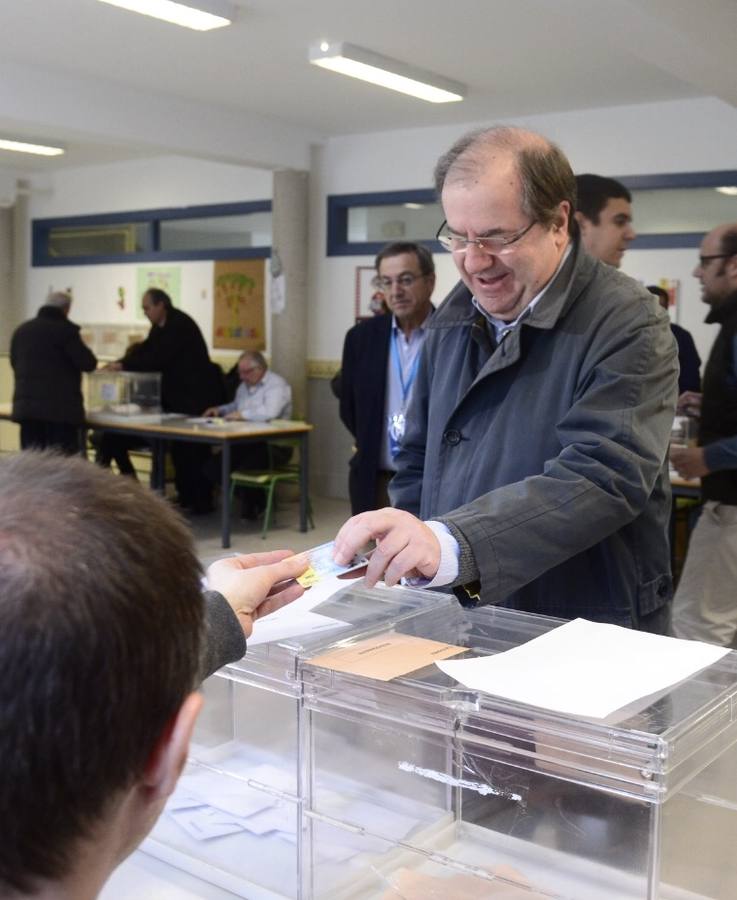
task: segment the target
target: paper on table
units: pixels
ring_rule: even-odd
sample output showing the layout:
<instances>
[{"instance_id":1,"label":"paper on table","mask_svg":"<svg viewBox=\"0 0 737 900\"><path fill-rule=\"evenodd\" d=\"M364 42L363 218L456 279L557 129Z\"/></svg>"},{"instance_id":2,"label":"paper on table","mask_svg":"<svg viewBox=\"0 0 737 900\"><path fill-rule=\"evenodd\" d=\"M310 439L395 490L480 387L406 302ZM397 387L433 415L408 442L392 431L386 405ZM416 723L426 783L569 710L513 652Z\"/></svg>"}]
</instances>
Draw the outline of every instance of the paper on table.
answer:
<instances>
[{"instance_id":1,"label":"paper on table","mask_svg":"<svg viewBox=\"0 0 737 900\"><path fill-rule=\"evenodd\" d=\"M730 650L721 647L642 632L611 625L576 619L522 645L496 655L453 661L438 661L437 665L449 676L467 687L528 704L573 715L602 718L639 699L664 689L716 662Z\"/></svg>"}]
</instances>

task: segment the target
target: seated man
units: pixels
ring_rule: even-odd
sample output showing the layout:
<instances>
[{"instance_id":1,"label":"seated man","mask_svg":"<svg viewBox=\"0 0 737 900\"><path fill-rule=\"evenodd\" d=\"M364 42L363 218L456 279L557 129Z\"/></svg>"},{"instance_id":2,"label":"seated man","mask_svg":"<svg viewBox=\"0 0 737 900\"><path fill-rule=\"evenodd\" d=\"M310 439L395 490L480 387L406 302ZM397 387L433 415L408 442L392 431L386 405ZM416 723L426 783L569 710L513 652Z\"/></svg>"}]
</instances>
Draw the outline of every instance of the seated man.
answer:
<instances>
[{"instance_id":1,"label":"seated man","mask_svg":"<svg viewBox=\"0 0 737 900\"><path fill-rule=\"evenodd\" d=\"M233 401L222 405L209 407L203 412L204 416L222 416L229 420L240 421L265 422L277 418L289 418L292 414L292 394L290 384L281 376L268 370L268 365L263 355L256 351L245 351L239 359L237 365L240 382ZM270 457L268 444L264 441L234 446L231 451L231 469L255 469L266 468L271 464L284 465L291 456L291 448L272 447L272 457ZM260 491L245 491L243 499L244 515L249 518L255 518L262 510L263 497ZM209 480L216 484L220 478L220 459L215 457L206 464L205 471Z\"/></svg>"},{"instance_id":2,"label":"seated man","mask_svg":"<svg viewBox=\"0 0 737 900\"><path fill-rule=\"evenodd\" d=\"M158 496L128 479L116 478L80 459L28 452L0 459L0 668L4 674L0 696L0 802L6 813L0 850L0 896L94 898L114 868L133 850L151 828L173 788L187 756L189 738L203 700L195 688L203 674L241 656L254 619L299 596L303 589L288 581L305 571L306 559L283 552L222 560L210 569L210 587L220 590L201 596L201 572L189 532L178 515Z\"/></svg>"}]
</instances>

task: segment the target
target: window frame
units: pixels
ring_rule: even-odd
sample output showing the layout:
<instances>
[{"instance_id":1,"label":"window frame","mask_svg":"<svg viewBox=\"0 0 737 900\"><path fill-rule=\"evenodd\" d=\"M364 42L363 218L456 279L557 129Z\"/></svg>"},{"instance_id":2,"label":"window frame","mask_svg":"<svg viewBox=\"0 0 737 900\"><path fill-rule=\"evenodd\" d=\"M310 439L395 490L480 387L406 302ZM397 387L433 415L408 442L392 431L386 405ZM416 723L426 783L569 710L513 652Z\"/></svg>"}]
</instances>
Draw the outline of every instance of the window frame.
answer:
<instances>
[{"instance_id":1,"label":"window frame","mask_svg":"<svg viewBox=\"0 0 737 900\"><path fill-rule=\"evenodd\" d=\"M327 200L327 256L349 256L376 255L388 241L348 242L348 214L351 207L393 205L410 202L423 203L439 202L434 189L411 189L405 190L328 195ZM712 188L727 184L737 184L737 170L715 170L708 171L616 176L618 180L630 190L650 190L684 188ZM638 235L629 246L630 250L698 248L706 232L673 232ZM434 238L420 241L434 253L447 252Z\"/></svg>"},{"instance_id":2,"label":"window frame","mask_svg":"<svg viewBox=\"0 0 737 900\"><path fill-rule=\"evenodd\" d=\"M189 250L160 250L160 226L162 222L187 219L216 218L268 211L272 211L272 203L269 199L236 203L199 205L174 208L164 208L86 215L32 219L32 267L51 266L92 265L111 263L128 263L200 260L216 260L266 258L271 256L271 245L254 247ZM51 229L62 227L85 227L101 225L126 225L131 223L146 224L145 249L139 253L67 257L50 256L48 250Z\"/></svg>"}]
</instances>

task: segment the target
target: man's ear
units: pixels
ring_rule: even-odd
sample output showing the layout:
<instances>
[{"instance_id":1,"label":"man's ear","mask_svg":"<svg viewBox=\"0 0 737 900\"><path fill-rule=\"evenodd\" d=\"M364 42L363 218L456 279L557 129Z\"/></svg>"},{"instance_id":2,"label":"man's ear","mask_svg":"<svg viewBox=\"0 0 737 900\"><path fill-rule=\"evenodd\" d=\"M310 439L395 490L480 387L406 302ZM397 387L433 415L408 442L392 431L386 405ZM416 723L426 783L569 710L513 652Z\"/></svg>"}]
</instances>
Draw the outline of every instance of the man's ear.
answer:
<instances>
[{"instance_id":1,"label":"man's ear","mask_svg":"<svg viewBox=\"0 0 737 900\"><path fill-rule=\"evenodd\" d=\"M173 791L186 762L191 738L198 715L204 702L201 693L193 692L188 695L158 741L150 757L145 769L141 784L152 800L167 798Z\"/></svg>"}]
</instances>

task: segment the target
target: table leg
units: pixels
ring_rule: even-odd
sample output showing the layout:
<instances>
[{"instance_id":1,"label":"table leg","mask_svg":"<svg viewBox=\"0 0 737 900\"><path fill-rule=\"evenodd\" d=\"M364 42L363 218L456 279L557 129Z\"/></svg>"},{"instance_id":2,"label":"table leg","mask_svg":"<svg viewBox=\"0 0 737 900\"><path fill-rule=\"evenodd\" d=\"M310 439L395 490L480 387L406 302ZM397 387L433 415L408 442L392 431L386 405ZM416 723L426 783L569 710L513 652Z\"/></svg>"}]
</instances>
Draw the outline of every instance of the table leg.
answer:
<instances>
[{"instance_id":1,"label":"table leg","mask_svg":"<svg viewBox=\"0 0 737 900\"><path fill-rule=\"evenodd\" d=\"M151 488L157 491L163 495L165 493L166 477L166 465L165 461L166 455L166 440L159 438L153 441L152 456L153 464L150 479Z\"/></svg>"},{"instance_id":2,"label":"table leg","mask_svg":"<svg viewBox=\"0 0 737 900\"><path fill-rule=\"evenodd\" d=\"M300 445L300 532L306 532L308 525L308 477L309 469L308 446L308 432L304 432L301 436Z\"/></svg>"},{"instance_id":3,"label":"table leg","mask_svg":"<svg viewBox=\"0 0 737 900\"><path fill-rule=\"evenodd\" d=\"M230 548L230 523L231 519L230 498L230 477L231 449L230 442L226 440L223 443L221 457L221 504L222 526L222 548Z\"/></svg>"}]
</instances>

